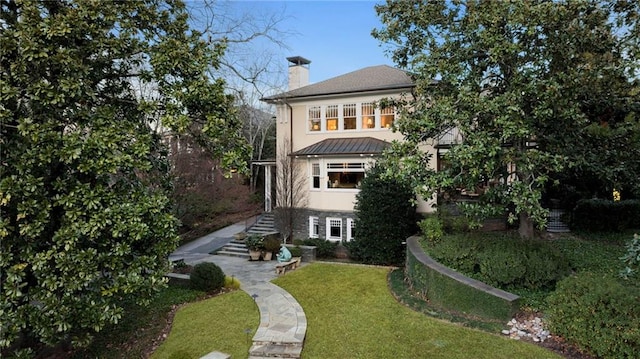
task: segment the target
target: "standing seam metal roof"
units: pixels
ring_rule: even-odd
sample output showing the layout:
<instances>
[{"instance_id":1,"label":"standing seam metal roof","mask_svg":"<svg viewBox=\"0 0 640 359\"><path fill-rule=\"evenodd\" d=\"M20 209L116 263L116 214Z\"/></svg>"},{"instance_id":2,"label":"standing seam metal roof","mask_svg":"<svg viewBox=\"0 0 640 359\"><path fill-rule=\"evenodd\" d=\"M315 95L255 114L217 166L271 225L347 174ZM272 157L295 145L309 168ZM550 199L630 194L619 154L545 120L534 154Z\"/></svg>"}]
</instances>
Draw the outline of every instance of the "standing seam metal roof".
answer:
<instances>
[{"instance_id":1,"label":"standing seam metal roof","mask_svg":"<svg viewBox=\"0 0 640 359\"><path fill-rule=\"evenodd\" d=\"M363 155L376 154L381 154L390 144L385 141L370 137L361 137L359 138L333 138L324 140L299 150L291 154L293 156L307 156L354 155L365 154Z\"/></svg>"}]
</instances>

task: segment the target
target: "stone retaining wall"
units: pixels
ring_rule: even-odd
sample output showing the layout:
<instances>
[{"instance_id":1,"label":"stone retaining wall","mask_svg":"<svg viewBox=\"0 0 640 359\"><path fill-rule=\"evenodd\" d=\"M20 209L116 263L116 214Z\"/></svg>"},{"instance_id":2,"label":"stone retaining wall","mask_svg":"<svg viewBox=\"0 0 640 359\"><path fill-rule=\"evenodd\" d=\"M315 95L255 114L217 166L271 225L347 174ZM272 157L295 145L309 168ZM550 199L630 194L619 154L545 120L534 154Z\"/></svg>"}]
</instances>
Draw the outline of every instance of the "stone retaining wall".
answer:
<instances>
[{"instance_id":1,"label":"stone retaining wall","mask_svg":"<svg viewBox=\"0 0 640 359\"><path fill-rule=\"evenodd\" d=\"M433 305L464 314L478 316L490 319L507 320L511 319L513 314L519 309L519 296L490 286L482 282L465 276L435 261L424 252L419 242L419 237L409 237L407 241L407 248L406 275L413 290L421 293L424 298L430 301Z\"/></svg>"}]
</instances>

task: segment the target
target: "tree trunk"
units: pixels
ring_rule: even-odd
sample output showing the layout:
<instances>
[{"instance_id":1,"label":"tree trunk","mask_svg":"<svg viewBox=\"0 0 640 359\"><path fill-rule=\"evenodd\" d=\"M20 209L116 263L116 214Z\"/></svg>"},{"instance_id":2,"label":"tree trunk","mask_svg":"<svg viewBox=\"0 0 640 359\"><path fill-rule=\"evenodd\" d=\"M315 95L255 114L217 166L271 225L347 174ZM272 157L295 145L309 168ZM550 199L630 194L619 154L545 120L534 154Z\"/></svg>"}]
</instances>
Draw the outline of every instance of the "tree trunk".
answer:
<instances>
[{"instance_id":1,"label":"tree trunk","mask_svg":"<svg viewBox=\"0 0 640 359\"><path fill-rule=\"evenodd\" d=\"M519 227L518 231L521 238L530 239L534 237L534 226L533 222L531 218L527 212L521 212L519 215Z\"/></svg>"}]
</instances>

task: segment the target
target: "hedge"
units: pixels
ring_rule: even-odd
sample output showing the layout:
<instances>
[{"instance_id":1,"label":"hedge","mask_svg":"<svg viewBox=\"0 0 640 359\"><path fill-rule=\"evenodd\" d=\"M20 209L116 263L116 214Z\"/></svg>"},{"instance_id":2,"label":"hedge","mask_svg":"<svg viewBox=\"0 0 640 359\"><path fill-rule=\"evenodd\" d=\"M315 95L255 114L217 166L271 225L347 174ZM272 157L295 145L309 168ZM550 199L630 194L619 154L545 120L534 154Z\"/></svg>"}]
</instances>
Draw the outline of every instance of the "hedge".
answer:
<instances>
[{"instance_id":1,"label":"hedge","mask_svg":"<svg viewBox=\"0 0 640 359\"><path fill-rule=\"evenodd\" d=\"M615 201L600 199L579 200L572 212L571 221L571 227L576 230L591 231L622 231L628 229L640 228L640 200L631 200Z\"/></svg>"},{"instance_id":2,"label":"hedge","mask_svg":"<svg viewBox=\"0 0 640 359\"><path fill-rule=\"evenodd\" d=\"M511 318L519 308L519 297L463 275L440 264L424 253L419 243L418 237L412 237L407 240L407 251L406 274L412 289L420 293L434 305L450 311L455 311L461 314L505 321Z\"/></svg>"}]
</instances>

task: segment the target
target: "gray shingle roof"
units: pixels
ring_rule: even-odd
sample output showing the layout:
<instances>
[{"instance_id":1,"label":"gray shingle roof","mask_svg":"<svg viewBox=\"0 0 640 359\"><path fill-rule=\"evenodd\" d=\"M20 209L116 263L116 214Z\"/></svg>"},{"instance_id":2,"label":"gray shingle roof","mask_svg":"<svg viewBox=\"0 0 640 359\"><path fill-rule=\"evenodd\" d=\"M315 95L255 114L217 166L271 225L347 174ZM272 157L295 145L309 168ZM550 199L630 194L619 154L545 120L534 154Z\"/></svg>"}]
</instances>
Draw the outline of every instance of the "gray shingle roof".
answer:
<instances>
[{"instance_id":1,"label":"gray shingle roof","mask_svg":"<svg viewBox=\"0 0 640 359\"><path fill-rule=\"evenodd\" d=\"M402 70L385 65L380 65L365 68L320 82L302 87L294 90L261 99L266 102L272 102L286 98L295 98L324 95L371 91L393 89L407 89L413 87L414 83L409 74Z\"/></svg>"},{"instance_id":2,"label":"gray shingle roof","mask_svg":"<svg viewBox=\"0 0 640 359\"><path fill-rule=\"evenodd\" d=\"M391 144L385 141L370 137L362 137L358 138L333 138L324 140L299 150L291 154L293 156L311 156L316 155L320 156L339 155L358 155L362 154L366 155L373 154L380 154Z\"/></svg>"}]
</instances>

